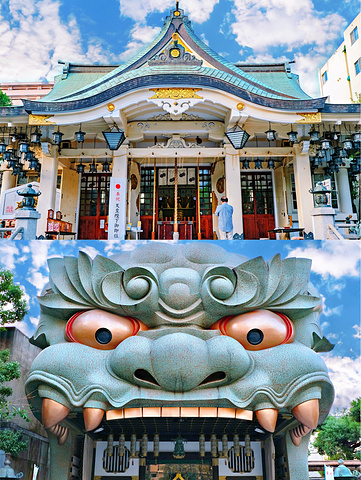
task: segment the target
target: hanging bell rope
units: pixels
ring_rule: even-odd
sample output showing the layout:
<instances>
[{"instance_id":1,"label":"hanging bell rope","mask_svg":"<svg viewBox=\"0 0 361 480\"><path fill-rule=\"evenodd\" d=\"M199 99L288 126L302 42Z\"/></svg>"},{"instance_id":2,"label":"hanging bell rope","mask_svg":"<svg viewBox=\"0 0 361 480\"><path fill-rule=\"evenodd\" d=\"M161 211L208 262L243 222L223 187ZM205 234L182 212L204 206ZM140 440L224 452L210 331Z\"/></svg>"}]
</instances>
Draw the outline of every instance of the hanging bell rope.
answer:
<instances>
[{"instance_id":1,"label":"hanging bell rope","mask_svg":"<svg viewBox=\"0 0 361 480\"><path fill-rule=\"evenodd\" d=\"M136 457L136 447L137 439L135 434L132 434L131 437L130 450L130 454L132 458Z\"/></svg>"},{"instance_id":2,"label":"hanging bell rope","mask_svg":"<svg viewBox=\"0 0 361 480\"><path fill-rule=\"evenodd\" d=\"M201 434L199 437L199 449L200 455L201 457L205 457L205 438L204 434Z\"/></svg>"},{"instance_id":3,"label":"hanging bell rope","mask_svg":"<svg viewBox=\"0 0 361 480\"><path fill-rule=\"evenodd\" d=\"M159 434L155 434L154 436L153 445L153 452L155 457L158 457L160 452L160 441Z\"/></svg>"},{"instance_id":4,"label":"hanging bell rope","mask_svg":"<svg viewBox=\"0 0 361 480\"><path fill-rule=\"evenodd\" d=\"M223 458L227 458L228 456L228 437L225 433L223 436L222 434L222 456Z\"/></svg>"},{"instance_id":5,"label":"hanging bell rope","mask_svg":"<svg viewBox=\"0 0 361 480\"><path fill-rule=\"evenodd\" d=\"M217 438L215 434L212 434L211 437L211 452L212 458L217 458L218 456L218 443Z\"/></svg>"},{"instance_id":6,"label":"hanging bell rope","mask_svg":"<svg viewBox=\"0 0 361 480\"><path fill-rule=\"evenodd\" d=\"M113 455L113 445L114 439L113 434L109 434L107 441L107 456L112 457Z\"/></svg>"},{"instance_id":7,"label":"hanging bell rope","mask_svg":"<svg viewBox=\"0 0 361 480\"><path fill-rule=\"evenodd\" d=\"M234 436L233 442L234 446L234 455L237 457L241 456L240 455L240 450L239 437L237 434L235 435Z\"/></svg>"},{"instance_id":8,"label":"hanging bell rope","mask_svg":"<svg viewBox=\"0 0 361 480\"><path fill-rule=\"evenodd\" d=\"M142 457L146 457L148 452L148 435L146 434L144 434L141 441L141 449L140 447L141 455Z\"/></svg>"},{"instance_id":9,"label":"hanging bell rope","mask_svg":"<svg viewBox=\"0 0 361 480\"><path fill-rule=\"evenodd\" d=\"M125 451L125 438L124 434L121 434L119 438L119 442L118 453L119 457L124 457Z\"/></svg>"}]
</instances>

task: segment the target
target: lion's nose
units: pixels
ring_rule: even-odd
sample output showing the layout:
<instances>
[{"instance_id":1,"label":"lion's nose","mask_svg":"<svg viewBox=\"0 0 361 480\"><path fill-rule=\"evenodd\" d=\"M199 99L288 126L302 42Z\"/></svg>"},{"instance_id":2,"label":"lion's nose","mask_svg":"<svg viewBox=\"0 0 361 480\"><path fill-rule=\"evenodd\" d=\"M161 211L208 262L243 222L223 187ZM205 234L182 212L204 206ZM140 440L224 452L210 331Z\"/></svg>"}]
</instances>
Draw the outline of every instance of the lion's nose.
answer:
<instances>
[{"instance_id":1,"label":"lion's nose","mask_svg":"<svg viewBox=\"0 0 361 480\"><path fill-rule=\"evenodd\" d=\"M160 288L160 296L168 306L174 309L179 310L189 307L199 298L199 288L201 279L198 273L189 269L179 268L174 268L167 270L161 274L159 282Z\"/></svg>"}]
</instances>

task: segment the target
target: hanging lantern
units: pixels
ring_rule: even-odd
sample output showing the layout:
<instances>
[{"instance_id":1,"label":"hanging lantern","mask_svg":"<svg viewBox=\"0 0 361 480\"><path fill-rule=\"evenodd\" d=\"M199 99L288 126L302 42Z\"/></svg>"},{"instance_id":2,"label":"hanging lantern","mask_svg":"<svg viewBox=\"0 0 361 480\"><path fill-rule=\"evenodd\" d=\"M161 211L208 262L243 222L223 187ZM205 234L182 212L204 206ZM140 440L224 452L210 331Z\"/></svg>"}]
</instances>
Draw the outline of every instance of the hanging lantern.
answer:
<instances>
[{"instance_id":1,"label":"hanging lantern","mask_svg":"<svg viewBox=\"0 0 361 480\"><path fill-rule=\"evenodd\" d=\"M103 164L102 168L102 172L105 173L109 173L110 171L110 163L106 160Z\"/></svg>"},{"instance_id":2,"label":"hanging lantern","mask_svg":"<svg viewBox=\"0 0 361 480\"><path fill-rule=\"evenodd\" d=\"M33 151L29 150L25 155L25 161L31 161L34 157L35 155Z\"/></svg>"},{"instance_id":3,"label":"hanging lantern","mask_svg":"<svg viewBox=\"0 0 361 480\"><path fill-rule=\"evenodd\" d=\"M90 166L89 173L97 173L97 164L95 164L95 159L93 159L93 161L91 165Z\"/></svg>"},{"instance_id":4,"label":"hanging lantern","mask_svg":"<svg viewBox=\"0 0 361 480\"><path fill-rule=\"evenodd\" d=\"M114 151L119 149L119 148L125 140L125 136L124 131L121 131L115 124L109 132L105 131L102 132L108 146L110 150Z\"/></svg>"},{"instance_id":5,"label":"hanging lantern","mask_svg":"<svg viewBox=\"0 0 361 480\"><path fill-rule=\"evenodd\" d=\"M146 434L144 434L141 441L140 452L140 453L142 457L146 457L148 452L148 435Z\"/></svg>"},{"instance_id":6,"label":"hanging lantern","mask_svg":"<svg viewBox=\"0 0 361 480\"><path fill-rule=\"evenodd\" d=\"M269 159L268 160L268 168L270 169L274 169L275 167L275 161L271 158Z\"/></svg>"},{"instance_id":7,"label":"hanging lantern","mask_svg":"<svg viewBox=\"0 0 361 480\"><path fill-rule=\"evenodd\" d=\"M34 157L30 162L29 160L29 169L32 170L36 170L38 163L38 159Z\"/></svg>"},{"instance_id":8,"label":"hanging lantern","mask_svg":"<svg viewBox=\"0 0 361 480\"><path fill-rule=\"evenodd\" d=\"M60 130L58 126L58 131L54 132L53 133L53 140L56 145L60 145L62 141L62 139L64 135Z\"/></svg>"},{"instance_id":9,"label":"hanging lantern","mask_svg":"<svg viewBox=\"0 0 361 480\"><path fill-rule=\"evenodd\" d=\"M277 132L275 130L271 129L271 124L269 121L269 130L265 131L266 135L268 141L272 141L276 140L276 138Z\"/></svg>"},{"instance_id":10,"label":"hanging lantern","mask_svg":"<svg viewBox=\"0 0 361 480\"><path fill-rule=\"evenodd\" d=\"M130 454L132 458L136 457L136 443L137 441L136 436L137 435L133 434L131 436L130 450Z\"/></svg>"},{"instance_id":11,"label":"hanging lantern","mask_svg":"<svg viewBox=\"0 0 361 480\"><path fill-rule=\"evenodd\" d=\"M199 437L199 449L200 455L201 457L205 457L205 438L204 434L201 434Z\"/></svg>"},{"instance_id":12,"label":"hanging lantern","mask_svg":"<svg viewBox=\"0 0 361 480\"><path fill-rule=\"evenodd\" d=\"M20 153L27 153L29 150L29 143L25 140L23 141L19 144L19 149Z\"/></svg>"},{"instance_id":13,"label":"hanging lantern","mask_svg":"<svg viewBox=\"0 0 361 480\"><path fill-rule=\"evenodd\" d=\"M251 446L250 436L247 434L245 437L245 454L248 458L249 457L252 455L252 451Z\"/></svg>"},{"instance_id":14,"label":"hanging lantern","mask_svg":"<svg viewBox=\"0 0 361 480\"><path fill-rule=\"evenodd\" d=\"M361 141L361 132L355 132L353 135L353 141L356 143L360 143Z\"/></svg>"},{"instance_id":15,"label":"hanging lantern","mask_svg":"<svg viewBox=\"0 0 361 480\"><path fill-rule=\"evenodd\" d=\"M346 150L352 150L353 148L353 146L352 139L349 137L347 138L342 142L343 144L343 148Z\"/></svg>"},{"instance_id":16,"label":"hanging lantern","mask_svg":"<svg viewBox=\"0 0 361 480\"><path fill-rule=\"evenodd\" d=\"M262 169L262 161L258 158L257 158L254 163L255 163L255 169Z\"/></svg>"},{"instance_id":17,"label":"hanging lantern","mask_svg":"<svg viewBox=\"0 0 361 480\"><path fill-rule=\"evenodd\" d=\"M297 142L297 134L298 136L297 132L293 131L293 127L291 124L291 131L287 133L290 143L292 143L292 144L296 142Z\"/></svg>"},{"instance_id":18,"label":"hanging lantern","mask_svg":"<svg viewBox=\"0 0 361 480\"><path fill-rule=\"evenodd\" d=\"M211 452L212 458L217 458L218 456L218 443L217 438L215 434L212 434L211 437Z\"/></svg>"},{"instance_id":19,"label":"hanging lantern","mask_svg":"<svg viewBox=\"0 0 361 480\"><path fill-rule=\"evenodd\" d=\"M237 434L235 435L234 436L233 442L234 446L234 455L237 457L241 456L240 455L240 450L239 437Z\"/></svg>"},{"instance_id":20,"label":"hanging lantern","mask_svg":"<svg viewBox=\"0 0 361 480\"><path fill-rule=\"evenodd\" d=\"M14 150L12 149L8 149L10 150L6 150L3 154L3 159L4 161L8 161L8 162L12 159Z\"/></svg>"},{"instance_id":21,"label":"hanging lantern","mask_svg":"<svg viewBox=\"0 0 361 480\"><path fill-rule=\"evenodd\" d=\"M31 143L38 144L40 143L41 137L42 136L40 131L37 126L35 130L31 135L30 138Z\"/></svg>"},{"instance_id":22,"label":"hanging lantern","mask_svg":"<svg viewBox=\"0 0 361 480\"><path fill-rule=\"evenodd\" d=\"M85 170L85 166L82 164L82 160L80 160L80 164L77 165L77 173L79 174L83 174Z\"/></svg>"},{"instance_id":23,"label":"hanging lantern","mask_svg":"<svg viewBox=\"0 0 361 480\"><path fill-rule=\"evenodd\" d=\"M41 172L41 165L38 161L37 167L36 165L35 171L40 174Z\"/></svg>"},{"instance_id":24,"label":"hanging lantern","mask_svg":"<svg viewBox=\"0 0 361 480\"><path fill-rule=\"evenodd\" d=\"M110 458L113 454L113 445L114 439L113 434L109 434L107 441L107 454Z\"/></svg>"},{"instance_id":25,"label":"hanging lantern","mask_svg":"<svg viewBox=\"0 0 361 480\"><path fill-rule=\"evenodd\" d=\"M179 435L177 439L175 441L175 445L173 455L174 458L179 459L183 459L185 456L185 452L183 440Z\"/></svg>"},{"instance_id":26,"label":"hanging lantern","mask_svg":"<svg viewBox=\"0 0 361 480\"><path fill-rule=\"evenodd\" d=\"M124 457L125 451L125 438L124 434L121 434L119 438L118 456L120 457Z\"/></svg>"},{"instance_id":27,"label":"hanging lantern","mask_svg":"<svg viewBox=\"0 0 361 480\"><path fill-rule=\"evenodd\" d=\"M0 154L4 154L6 150L7 145L6 145L3 140L1 143L0 141Z\"/></svg>"},{"instance_id":28,"label":"hanging lantern","mask_svg":"<svg viewBox=\"0 0 361 480\"><path fill-rule=\"evenodd\" d=\"M226 136L234 148L238 150L243 148L247 142L250 136L248 133L237 124L233 127L233 128L225 133Z\"/></svg>"},{"instance_id":29,"label":"hanging lantern","mask_svg":"<svg viewBox=\"0 0 361 480\"><path fill-rule=\"evenodd\" d=\"M154 436L153 445L153 449L154 457L158 457L160 452L160 441L159 434L155 434Z\"/></svg>"},{"instance_id":30,"label":"hanging lantern","mask_svg":"<svg viewBox=\"0 0 361 480\"><path fill-rule=\"evenodd\" d=\"M310 140L313 142L318 142L319 140L319 131L315 129L315 127L313 124L312 127L309 133L310 135Z\"/></svg>"},{"instance_id":31,"label":"hanging lantern","mask_svg":"<svg viewBox=\"0 0 361 480\"><path fill-rule=\"evenodd\" d=\"M78 143L83 143L84 141L84 140L86 133L81 131L81 126L80 124L80 128L78 132L75 132L75 138Z\"/></svg>"},{"instance_id":32,"label":"hanging lantern","mask_svg":"<svg viewBox=\"0 0 361 480\"><path fill-rule=\"evenodd\" d=\"M225 433L223 436L222 434L222 456L223 458L227 458L228 456L228 437Z\"/></svg>"},{"instance_id":33,"label":"hanging lantern","mask_svg":"<svg viewBox=\"0 0 361 480\"><path fill-rule=\"evenodd\" d=\"M243 160L242 161L242 168L245 169L245 170L250 168L249 164L249 160L247 159Z\"/></svg>"},{"instance_id":34,"label":"hanging lantern","mask_svg":"<svg viewBox=\"0 0 361 480\"><path fill-rule=\"evenodd\" d=\"M321 140L321 147L323 150L327 150L330 149L331 145L330 141L327 137L323 137Z\"/></svg>"}]
</instances>

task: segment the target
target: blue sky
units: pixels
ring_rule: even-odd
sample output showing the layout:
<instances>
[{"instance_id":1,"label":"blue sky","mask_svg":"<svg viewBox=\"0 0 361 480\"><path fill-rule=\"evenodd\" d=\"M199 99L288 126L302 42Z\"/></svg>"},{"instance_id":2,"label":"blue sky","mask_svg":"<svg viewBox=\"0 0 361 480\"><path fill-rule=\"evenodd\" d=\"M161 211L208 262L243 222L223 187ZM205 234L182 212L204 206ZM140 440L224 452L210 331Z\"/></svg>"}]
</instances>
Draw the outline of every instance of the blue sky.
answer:
<instances>
[{"instance_id":1,"label":"blue sky","mask_svg":"<svg viewBox=\"0 0 361 480\"><path fill-rule=\"evenodd\" d=\"M87 63L117 63L125 61L158 33L169 10L175 6L175 0L75 0L0 0L0 82L52 80L55 73L59 73L58 60ZM301 84L308 94L319 96L317 70L343 41L343 31L359 12L359 0L220 0L181 0L180 5L191 18L196 34L218 52L233 62L267 62L297 60L292 70L301 75Z\"/></svg>"},{"instance_id":2,"label":"blue sky","mask_svg":"<svg viewBox=\"0 0 361 480\"><path fill-rule=\"evenodd\" d=\"M312 258L311 280L323 297L323 312L321 318L321 323L325 336L336 346L332 352L323 355L329 369L331 378L336 388L337 396L334 405L335 409L347 407L350 400L361 395L359 378L361 373L359 358L361 333L360 322L360 261L361 243L351 241L330 241L326 242L316 241L225 241L220 243L227 251L240 253L250 258L261 256L268 261L273 255L280 253L282 258L293 257ZM25 320L17 326L30 337L34 333L39 317L39 307L36 298L48 281L47 258L55 256L78 256L79 250L85 251L93 258L98 254L108 257L120 251L133 249L143 242L81 241L50 241L14 242L2 241L0 245L0 256L2 267L12 270L16 284L20 284L25 292L30 310Z\"/></svg>"}]
</instances>

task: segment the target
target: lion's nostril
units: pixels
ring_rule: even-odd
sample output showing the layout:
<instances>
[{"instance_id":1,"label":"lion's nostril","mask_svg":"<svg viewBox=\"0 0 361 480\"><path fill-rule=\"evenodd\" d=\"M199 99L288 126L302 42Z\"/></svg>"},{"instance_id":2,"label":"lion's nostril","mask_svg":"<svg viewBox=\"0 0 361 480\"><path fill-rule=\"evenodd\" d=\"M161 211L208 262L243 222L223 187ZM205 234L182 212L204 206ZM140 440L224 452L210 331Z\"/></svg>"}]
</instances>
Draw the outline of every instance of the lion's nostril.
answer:
<instances>
[{"instance_id":1,"label":"lion's nostril","mask_svg":"<svg viewBox=\"0 0 361 480\"><path fill-rule=\"evenodd\" d=\"M204 380L201 382L199 386L205 385L209 383L212 383L218 381L224 380L226 377L226 373L221 371L217 372L216 372L210 375Z\"/></svg>"},{"instance_id":2,"label":"lion's nostril","mask_svg":"<svg viewBox=\"0 0 361 480\"><path fill-rule=\"evenodd\" d=\"M139 369L135 371L134 376L139 380L141 380L159 386L159 384L153 376L146 370L142 369Z\"/></svg>"}]
</instances>

